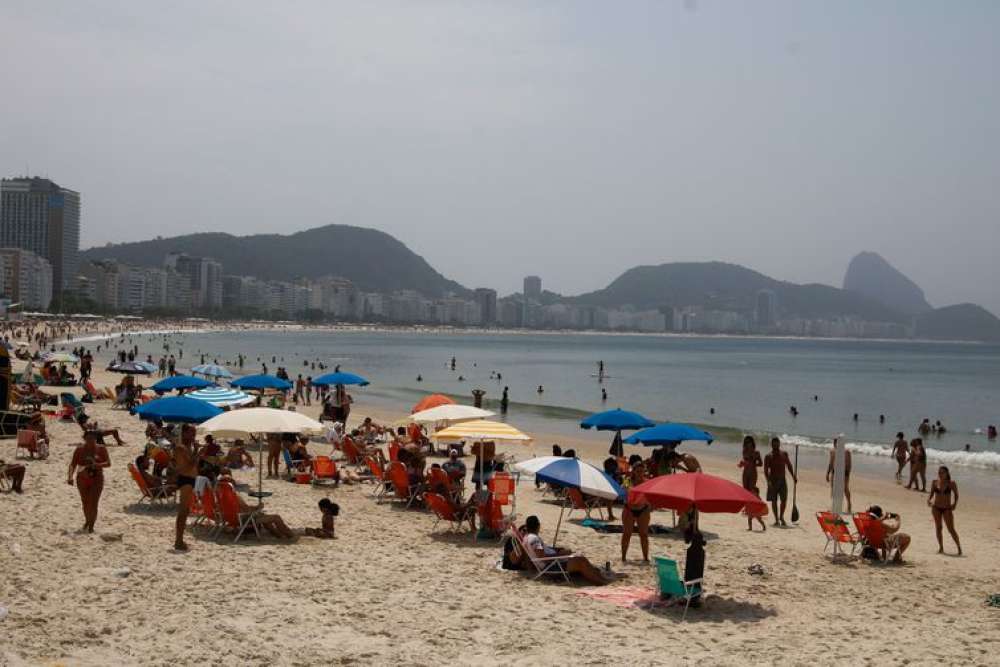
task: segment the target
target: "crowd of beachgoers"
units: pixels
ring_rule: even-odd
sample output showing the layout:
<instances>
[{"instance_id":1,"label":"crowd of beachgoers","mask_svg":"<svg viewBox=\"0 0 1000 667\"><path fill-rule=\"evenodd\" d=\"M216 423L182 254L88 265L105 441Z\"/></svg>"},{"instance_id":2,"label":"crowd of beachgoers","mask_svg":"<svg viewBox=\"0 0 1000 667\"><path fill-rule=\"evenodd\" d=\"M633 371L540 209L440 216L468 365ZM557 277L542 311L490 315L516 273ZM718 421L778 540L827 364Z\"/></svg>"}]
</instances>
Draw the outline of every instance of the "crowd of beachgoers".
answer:
<instances>
[{"instance_id":1,"label":"crowd of beachgoers","mask_svg":"<svg viewBox=\"0 0 1000 667\"><path fill-rule=\"evenodd\" d=\"M258 439L200 432L196 425L141 419L133 412L164 394L150 389L160 379L183 376L203 359L172 358L164 349L141 349L150 332L182 330L183 322L80 322L9 323L1 333L15 359L14 409L25 411L22 433L3 444L0 472L9 493L2 493L4 555L30 550L40 569L64 562L49 580L23 571L0 586L0 597L14 641L0 658L149 661L193 659L195 652L177 647L149 656L157 635L146 628L169 614L187 616L189 605L206 590L235 597L220 606L239 622L234 640L212 637L214 651L233 651L232 661L262 662L298 645L295 627L266 650L247 647L259 619L241 613L244 590L270 577L284 592L254 591L253 602L273 611L295 599L310 630L348 615L352 599L359 602L355 625L337 633L346 656L421 662L481 655L489 661L515 649L481 637L466 648L456 633L467 627L488 635L500 620L495 612L482 614L481 594L488 593L506 613L525 613L519 599L537 600L542 612L524 638L537 656L583 655L576 646L598 627L638 622L653 634L683 620L701 619L707 635L690 644L687 656L765 662L775 657L766 647L742 648L724 629L734 621L767 638L790 632L778 620L795 618L806 626L845 630L897 618L929 595L941 611L929 625L977 621L998 566L988 556L996 533L995 519L983 501L963 494L964 557L934 561L934 552L962 556L956 522L959 483L941 466L928 483L921 438L896 438L894 484L853 476L849 450L838 472L832 450L826 470L797 470L777 437L759 450L753 435L744 439L740 459L727 461L694 446L652 448L629 455L599 439L564 439L543 454L591 462L626 491L617 499L591 497L570 485L521 478L516 463L527 458L519 447L487 442L440 442L433 426L407 420L406 413L366 406L362 390L308 384L275 367L290 389L255 392L251 404L316 417L323 430L262 433ZM665 475L705 474L731 480L761 501L734 517L691 510L674 513L628 490ZM390 587L403 613L434 608L452 645L430 641L421 633L398 629L363 585L343 580L336 592L317 594L299 557L281 546L293 542L306 559L330 559ZM122 609L109 633L93 628L94 605L133 594L154 595L134 628ZM50 610L62 586L82 608L58 619L68 629L69 644L49 641L31 631ZM964 642L919 653L942 661L981 660L995 641L977 630ZM191 560L168 566L186 575L126 581L122 571L162 559L165 549ZM662 645L649 635L618 654L604 646L592 656L650 663ZM149 372L116 374L94 362L98 344L114 362L148 361ZM365 647L371 632L405 636L406 649ZM865 590L890 604L863 605L849 618L832 619ZM441 575L444 566L453 595L429 602L425 589ZM655 553L667 551L681 588L670 591ZM830 513L830 485L843 478L845 513ZM236 539L268 554L270 569L247 550L227 551ZM554 595L551 584L533 580L537 576L583 584ZM567 637L552 642L548 620L562 619ZM322 642L304 651L305 661L320 659L331 646ZM45 364L45 353L56 350L77 358ZM167 625L189 639L191 632L179 616ZM799 653L827 663L830 654L818 649ZM963 582L944 591L934 589L937 580ZM30 371L48 369L40 385ZM218 561L231 558L239 564L231 569Z\"/></svg>"}]
</instances>

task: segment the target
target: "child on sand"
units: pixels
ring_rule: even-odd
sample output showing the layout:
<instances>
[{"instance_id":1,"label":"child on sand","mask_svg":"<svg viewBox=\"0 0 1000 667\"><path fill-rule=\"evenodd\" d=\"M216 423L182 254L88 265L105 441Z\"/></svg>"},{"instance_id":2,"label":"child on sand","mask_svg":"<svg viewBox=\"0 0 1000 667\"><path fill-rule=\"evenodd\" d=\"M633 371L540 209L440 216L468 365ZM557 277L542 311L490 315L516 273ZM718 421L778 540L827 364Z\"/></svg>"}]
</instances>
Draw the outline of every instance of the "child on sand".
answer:
<instances>
[{"instance_id":1,"label":"child on sand","mask_svg":"<svg viewBox=\"0 0 1000 667\"><path fill-rule=\"evenodd\" d=\"M335 539L335 520L339 513L339 506L328 498L324 498L319 501L318 505L322 515L322 521L320 529L307 527L305 530L306 535L322 539Z\"/></svg>"}]
</instances>

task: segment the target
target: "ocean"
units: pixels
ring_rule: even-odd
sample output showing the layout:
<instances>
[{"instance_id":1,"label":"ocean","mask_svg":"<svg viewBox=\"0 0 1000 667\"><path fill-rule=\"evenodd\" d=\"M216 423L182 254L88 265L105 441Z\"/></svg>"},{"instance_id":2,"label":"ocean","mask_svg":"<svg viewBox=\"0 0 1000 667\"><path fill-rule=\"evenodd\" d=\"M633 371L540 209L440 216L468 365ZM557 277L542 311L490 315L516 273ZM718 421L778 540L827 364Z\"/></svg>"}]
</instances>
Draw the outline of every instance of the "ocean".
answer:
<instances>
[{"instance_id":1,"label":"ocean","mask_svg":"<svg viewBox=\"0 0 1000 667\"><path fill-rule=\"evenodd\" d=\"M587 334L353 330L293 330L172 334L166 338L175 352L183 347L182 369L202 360L226 363L238 374L234 361L239 352L247 358L244 373L258 372L265 361L270 371L284 365L291 376L322 374L313 361L366 376L372 385L351 390L368 402L406 410L427 392L442 392L471 404L473 388L486 390L486 407L496 406L504 386L509 387L510 407L507 419L526 431L579 434L578 421L591 412L614 407L636 410L657 421L676 421L703 425L721 440L736 441L745 433L780 436L787 444L822 450L834 436L842 436L853 451L877 457L887 457L897 431L912 439L922 418L943 422L947 432L925 438L931 464L938 462L1000 472L1000 445L985 438L986 425L1000 423L1000 346L914 342ZM162 337L134 336L142 354L160 352ZM607 376L601 383L596 376L600 360Z\"/></svg>"}]
</instances>

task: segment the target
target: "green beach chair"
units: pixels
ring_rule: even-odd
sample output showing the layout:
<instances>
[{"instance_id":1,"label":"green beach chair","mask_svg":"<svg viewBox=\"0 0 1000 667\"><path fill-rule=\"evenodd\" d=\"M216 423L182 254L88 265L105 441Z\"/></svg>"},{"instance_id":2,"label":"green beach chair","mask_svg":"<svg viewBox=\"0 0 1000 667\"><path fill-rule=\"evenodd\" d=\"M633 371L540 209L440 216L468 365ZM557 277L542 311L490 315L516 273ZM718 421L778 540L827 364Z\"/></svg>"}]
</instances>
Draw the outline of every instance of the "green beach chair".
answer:
<instances>
[{"instance_id":1,"label":"green beach chair","mask_svg":"<svg viewBox=\"0 0 1000 667\"><path fill-rule=\"evenodd\" d=\"M692 599L700 597L703 593L703 578L684 582L680 576L677 561L663 556L654 556L656 567L660 595L669 595L674 603L684 599L685 605L682 621L686 619L686 614Z\"/></svg>"}]
</instances>

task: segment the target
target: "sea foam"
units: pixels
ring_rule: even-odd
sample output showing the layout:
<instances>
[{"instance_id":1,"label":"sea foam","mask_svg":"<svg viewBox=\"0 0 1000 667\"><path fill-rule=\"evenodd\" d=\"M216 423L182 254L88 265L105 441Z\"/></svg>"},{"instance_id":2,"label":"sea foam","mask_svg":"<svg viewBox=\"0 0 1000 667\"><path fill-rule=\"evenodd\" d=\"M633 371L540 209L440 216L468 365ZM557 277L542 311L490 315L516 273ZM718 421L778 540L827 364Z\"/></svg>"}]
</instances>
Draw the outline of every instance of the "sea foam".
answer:
<instances>
[{"instance_id":1,"label":"sea foam","mask_svg":"<svg viewBox=\"0 0 1000 667\"><path fill-rule=\"evenodd\" d=\"M1000 470L1000 452L986 451L979 452L951 451L929 448L925 448L929 462L937 463L951 466L964 466L990 470ZM848 450L861 455L889 458L893 455L891 447L878 443L846 441L845 445ZM832 440L819 440L797 435L782 434L781 439L785 445L795 445L817 449L829 449L832 445Z\"/></svg>"}]
</instances>

